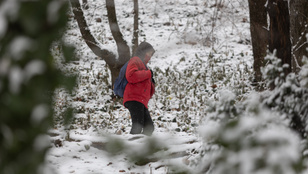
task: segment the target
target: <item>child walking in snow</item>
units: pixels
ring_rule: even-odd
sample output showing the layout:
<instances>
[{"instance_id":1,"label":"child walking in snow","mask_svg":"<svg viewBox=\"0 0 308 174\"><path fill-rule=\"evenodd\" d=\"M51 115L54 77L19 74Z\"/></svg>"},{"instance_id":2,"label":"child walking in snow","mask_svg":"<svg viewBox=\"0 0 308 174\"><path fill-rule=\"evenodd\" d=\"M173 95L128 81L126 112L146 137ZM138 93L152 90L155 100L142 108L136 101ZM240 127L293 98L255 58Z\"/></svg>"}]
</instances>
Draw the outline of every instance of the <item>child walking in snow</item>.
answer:
<instances>
[{"instance_id":1,"label":"child walking in snow","mask_svg":"<svg viewBox=\"0 0 308 174\"><path fill-rule=\"evenodd\" d=\"M155 51L151 44L146 42L142 42L138 47L134 55L130 60L127 66L126 74L126 78L128 82L124 92L123 101L124 105L129 111L131 115L132 121L132 125L131 134L140 134L142 133L149 136L153 133L154 129L154 125L148 110L148 102L153 95L155 91L155 83L153 79L153 75L152 71L148 69L147 64L153 55Z\"/></svg>"}]
</instances>

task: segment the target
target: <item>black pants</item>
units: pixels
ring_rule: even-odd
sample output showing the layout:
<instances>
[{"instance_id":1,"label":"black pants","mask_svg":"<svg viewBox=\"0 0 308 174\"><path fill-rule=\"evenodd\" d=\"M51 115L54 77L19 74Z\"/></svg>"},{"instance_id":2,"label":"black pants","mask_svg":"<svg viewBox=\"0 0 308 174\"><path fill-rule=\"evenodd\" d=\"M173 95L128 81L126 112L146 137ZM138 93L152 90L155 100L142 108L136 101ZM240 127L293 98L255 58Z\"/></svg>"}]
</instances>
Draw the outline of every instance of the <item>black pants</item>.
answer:
<instances>
[{"instance_id":1,"label":"black pants","mask_svg":"<svg viewBox=\"0 0 308 174\"><path fill-rule=\"evenodd\" d=\"M152 134L154 130L154 125L149 112L147 108L141 103L136 101L129 101L124 104L126 108L128 108L129 111L131 115L132 121L132 128L130 133L133 134L140 134L142 133L149 136L152 135Z\"/></svg>"}]
</instances>

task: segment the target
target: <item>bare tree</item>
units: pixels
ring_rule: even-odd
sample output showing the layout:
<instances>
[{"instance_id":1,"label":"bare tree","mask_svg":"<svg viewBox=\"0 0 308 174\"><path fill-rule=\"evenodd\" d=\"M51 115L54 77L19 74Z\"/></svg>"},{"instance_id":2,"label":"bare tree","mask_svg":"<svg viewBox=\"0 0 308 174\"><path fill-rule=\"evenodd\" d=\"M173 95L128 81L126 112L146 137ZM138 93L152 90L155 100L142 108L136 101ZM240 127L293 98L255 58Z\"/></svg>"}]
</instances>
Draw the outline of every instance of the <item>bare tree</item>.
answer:
<instances>
[{"instance_id":1,"label":"bare tree","mask_svg":"<svg viewBox=\"0 0 308 174\"><path fill-rule=\"evenodd\" d=\"M250 18L250 27L254 59L254 64L253 66L255 74L255 81L259 83L262 79L261 69L264 65L264 57L266 56L267 50L268 41L267 20L267 11L265 5L267 1L268 0L248 0L249 4Z\"/></svg>"},{"instance_id":2,"label":"bare tree","mask_svg":"<svg viewBox=\"0 0 308 174\"><path fill-rule=\"evenodd\" d=\"M117 19L114 0L106 0L106 5L108 20L112 35L117 45L118 59L111 51L101 48L99 43L91 33L83 12L83 10L80 4L79 0L70 0L73 10L74 15L79 27L81 33L83 38L88 46L93 52L97 56L105 60L111 72L112 78L112 87L114 82L118 75L121 67L129 60L131 56L130 49L127 43L124 39L119 27ZM133 43L138 46L138 44L138 0L135 0L134 5L135 16L134 25L135 26L137 25L134 29L134 34L136 31L136 35L137 40ZM136 17L137 13L137 19ZM136 5L137 2L137 7ZM134 36L135 38L135 33Z\"/></svg>"},{"instance_id":3,"label":"bare tree","mask_svg":"<svg viewBox=\"0 0 308 174\"><path fill-rule=\"evenodd\" d=\"M114 0L106 0L106 6L108 19L111 32L115 41L116 42L120 60L128 60L130 57L130 49L127 43L124 39L119 27L116 15L115 5Z\"/></svg>"},{"instance_id":4,"label":"bare tree","mask_svg":"<svg viewBox=\"0 0 308 174\"><path fill-rule=\"evenodd\" d=\"M132 41L133 45L132 50L134 54L135 52L135 51L138 45L138 41L139 29L139 21L138 23L139 19L138 21L139 15L139 7L138 0L134 0L134 28L133 39Z\"/></svg>"},{"instance_id":5,"label":"bare tree","mask_svg":"<svg viewBox=\"0 0 308 174\"><path fill-rule=\"evenodd\" d=\"M270 19L269 45L269 51L273 53L276 49L276 56L282 60L282 64L286 64L290 65L289 68L285 68L284 71L285 75L289 74L291 71L291 50L290 29L290 18L289 14L288 1L276 0L268 0L267 9L268 7L268 12Z\"/></svg>"},{"instance_id":6,"label":"bare tree","mask_svg":"<svg viewBox=\"0 0 308 174\"><path fill-rule=\"evenodd\" d=\"M276 52L276 56L282 60L282 64L287 64L290 66L284 69L285 76L291 72L293 66L293 71L298 71L302 65L302 59L304 55L307 55L306 49L308 44L306 36L308 32L307 23L308 25L308 0L295 0L289 1L277 0L248 0L249 4L252 43L254 56L254 68L256 81L261 80L260 67L262 67L264 63L264 57L266 53L267 45L270 52ZM301 119L301 115L294 112L289 114L292 115L290 127L299 133L302 137L306 137L305 122ZM263 30L267 25L267 13L269 16L269 32ZM276 85L271 84L270 88L274 89ZM292 60L291 53L293 50L293 58ZM263 6L267 3L267 9ZM292 39L293 46L291 43Z\"/></svg>"},{"instance_id":7,"label":"bare tree","mask_svg":"<svg viewBox=\"0 0 308 174\"><path fill-rule=\"evenodd\" d=\"M290 25L290 21L289 6L288 1L276 0L268 0L268 12L270 19L270 24L269 51L274 52L276 49L276 56L282 60L282 64L288 64L289 66L288 68L284 68L284 72L285 76L292 71L291 61L292 63L291 54L292 46L291 42ZM293 113L293 116L290 112L291 117L292 116L291 120L290 127L299 133L303 137L305 137L305 124L301 118L300 114ZM293 35L299 31L295 31L299 28L296 28L292 31ZM296 47L293 47L293 52L296 51ZM297 13L296 11L291 11L291 13ZM297 22L293 22L292 25L293 25ZM295 25L291 28L296 27ZM273 84L272 88L275 86ZM300 0L296 0L297 2ZM291 15L297 15L293 14ZM294 37L293 40L294 41Z\"/></svg>"},{"instance_id":8,"label":"bare tree","mask_svg":"<svg viewBox=\"0 0 308 174\"><path fill-rule=\"evenodd\" d=\"M308 46L306 35L308 34L308 5L308 1L306 0L291 0L289 6L290 4L290 16L291 30L290 28L291 34L292 46L293 50L292 59L292 67L294 72L298 72L303 64L302 61L303 56L306 55L307 57L307 53L306 49Z\"/></svg>"}]
</instances>

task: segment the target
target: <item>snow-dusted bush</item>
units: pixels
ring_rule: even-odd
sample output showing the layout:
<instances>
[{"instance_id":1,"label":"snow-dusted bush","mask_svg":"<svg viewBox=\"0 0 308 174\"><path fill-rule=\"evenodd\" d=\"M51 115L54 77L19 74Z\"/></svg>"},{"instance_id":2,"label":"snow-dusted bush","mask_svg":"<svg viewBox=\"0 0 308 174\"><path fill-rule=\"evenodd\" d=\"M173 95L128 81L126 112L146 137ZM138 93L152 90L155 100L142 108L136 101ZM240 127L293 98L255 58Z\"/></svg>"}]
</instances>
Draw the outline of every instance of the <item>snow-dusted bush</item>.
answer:
<instances>
[{"instance_id":1,"label":"snow-dusted bush","mask_svg":"<svg viewBox=\"0 0 308 174\"><path fill-rule=\"evenodd\" d=\"M250 71L237 67L235 71L229 67L223 67L220 62L224 61L222 57L213 53L207 62L196 55L191 61L187 58L183 57L179 63L162 71L159 67L153 67L154 77L156 84L156 93L150 101L149 106L150 111L154 115L153 120L159 122L158 127L164 127L166 122L174 122L178 124L178 131L193 131L198 124L199 118L206 117L207 113L206 108L211 108L213 103L210 99L215 97L218 89L233 86L233 90L239 100L250 88L245 81L247 81ZM102 60L81 60L78 63L64 66L66 71L73 74L78 73L78 83L71 98L67 96L63 90L59 90L55 103L55 113L56 127L61 127L63 122L62 116L64 115L61 111L69 106L75 107L75 117L70 127L72 129L87 129L91 127L108 130L110 128L123 129L123 125L129 120L129 113L122 105L122 100L113 100L111 96L113 93L111 89L110 74L108 68ZM189 60L189 65L183 69L181 63L188 63ZM53 53L60 57L60 52L55 49ZM236 56L231 54L225 57ZM170 117L166 117L167 114L173 115ZM242 64L244 67L249 65ZM235 103L235 100L230 102Z\"/></svg>"},{"instance_id":2,"label":"snow-dusted bush","mask_svg":"<svg viewBox=\"0 0 308 174\"><path fill-rule=\"evenodd\" d=\"M212 102L210 99L208 106L208 107L206 110L206 114L207 114L204 119L205 122L210 119L213 120L220 121L224 121L236 118L239 114L240 110L241 109L236 106L237 102L237 99L235 95L235 94L228 90L222 90L218 92L218 97L219 99L217 101L213 100Z\"/></svg>"},{"instance_id":3,"label":"snow-dusted bush","mask_svg":"<svg viewBox=\"0 0 308 174\"><path fill-rule=\"evenodd\" d=\"M299 173L303 166L300 147L300 140L295 133L279 122L278 116L273 116L274 114L270 112L262 112L259 116L241 117L237 120L230 121L223 125L218 132L218 136L215 142L221 147L214 158L214 162L210 173L220 174L227 173L241 174L266 173L271 174L275 173L280 174L294 174Z\"/></svg>"},{"instance_id":4,"label":"snow-dusted bush","mask_svg":"<svg viewBox=\"0 0 308 174\"><path fill-rule=\"evenodd\" d=\"M286 65L282 65L282 60L277 58L275 55L275 53L271 54L268 54L265 58L266 63L267 62L266 66L261 69L263 76L266 81L266 85L268 88L272 88L276 86L280 86L285 82L285 78L284 69L289 67L289 65L285 64Z\"/></svg>"},{"instance_id":5,"label":"snow-dusted bush","mask_svg":"<svg viewBox=\"0 0 308 174\"><path fill-rule=\"evenodd\" d=\"M288 128L288 123L279 116L279 113L270 111L262 107L260 102L260 98L258 94L253 94L244 102L237 107L246 109L238 109L238 116L231 119L208 120L201 126L199 131L204 143L200 149L200 153L193 161L192 170L196 173L222 174L226 173L235 174L262 174L266 173L271 174L275 173L280 174L284 174L300 173L303 169L302 150L300 144L300 139L298 135ZM217 108L221 105L221 109L214 112L218 117L222 114L221 110L230 111L230 105L225 106L218 104ZM232 101L232 95L229 95L229 101ZM224 100L219 103L226 103Z\"/></svg>"},{"instance_id":6,"label":"snow-dusted bush","mask_svg":"<svg viewBox=\"0 0 308 174\"><path fill-rule=\"evenodd\" d=\"M200 128L199 132L204 142L203 146L199 149L199 153L192 162L191 169L197 173L214 173L212 174L233 173L239 174L254 173L284 173L288 174L295 173L301 173L305 169L303 152L306 148L301 145L301 139L300 135L305 136L307 131L308 99L307 80L308 74L308 70L307 59L304 60L305 64L302 68L298 75L291 73L286 76L282 73L287 66L281 64L281 60L272 55L268 55L266 59L268 63L263 70L263 73L268 87L276 87L271 91L266 91L260 94L247 95L245 100L241 102L237 102L236 97L232 92L224 91L217 96L218 100L211 102L207 110L207 114ZM296 133L293 129L302 134Z\"/></svg>"},{"instance_id":7,"label":"snow-dusted bush","mask_svg":"<svg viewBox=\"0 0 308 174\"><path fill-rule=\"evenodd\" d=\"M294 129L299 132L302 137L307 137L308 123L307 121L308 117L308 90L307 86L308 78L308 69L307 58L303 62L305 63L301 70L299 74L291 73L284 78L283 69L286 65L281 65L281 60L272 55L267 57L267 59L270 63L263 69L263 74L266 81L270 88L273 83L275 87L272 91L264 93L264 103L269 107L279 112L288 119L291 120L290 125Z\"/></svg>"}]
</instances>

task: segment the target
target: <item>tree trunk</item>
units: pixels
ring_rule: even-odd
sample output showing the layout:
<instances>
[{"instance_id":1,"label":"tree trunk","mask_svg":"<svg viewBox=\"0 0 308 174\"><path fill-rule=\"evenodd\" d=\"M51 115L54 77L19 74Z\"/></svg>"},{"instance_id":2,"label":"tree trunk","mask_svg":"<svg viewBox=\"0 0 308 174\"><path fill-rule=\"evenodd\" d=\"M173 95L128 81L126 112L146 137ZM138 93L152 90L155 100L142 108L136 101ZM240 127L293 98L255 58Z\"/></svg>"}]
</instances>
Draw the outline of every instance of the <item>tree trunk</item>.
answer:
<instances>
[{"instance_id":1,"label":"tree trunk","mask_svg":"<svg viewBox=\"0 0 308 174\"><path fill-rule=\"evenodd\" d=\"M252 45L253 49L254 61L254 65L253 65L255 76L255 81L259 83L262 79L261 67L265 66L264 65L264 58L266 55L267 47L268 43L267 18L267 13L265 5L267 1L268 0L248 0L249 4L250 18L250 26Z\"/></svg>"},{"instance_id":2,"label":"tree trunk","mask_svg":"<svg viewBox=\"0 0 308 174\"><path fill-rule=\"evenodd\" d=\"M138 42L139 38L138 40L139 28L139 24L138 20L139 16L139 9L138 0L134 0L134 28L133 37L132 44L133 42L132 51L134 55L136 49L138 46Z\"/></svg>"},{"instance_id":3,"label":"tree trunk","mask_svg":"<svg viewBox=\"0 0 308 174\"><path fill-rule=\"evenodd\" d=\"M299 71L303 64L302 59L305 54L308 58L306 48L308 47L306 34L307 35L308 34L308 30L307 26L308 22L308 1L306 0L294 0L290 1L290 11L291 35L293 51L292 58L292 71L295 72L299 72Z\"/></svg>"},{"instance_id":4,"label":"tree trunk","mask_svg":"<svg viewBox=\"0 0 308 174\"><path fill-rule=\"evenodd\" d=\"M282 64L288 64L290 68L285 68L284 70L285 76L291 72L291 51L290 30L290 21L288 5L288 1L278 0L268 0L268 12L270 19L270 23L269 44L269 51L273 53L276 49L276 56L282 60Z\"/></svg>"},{"instance_id":5,"label":"tree trunk","mask_svg":"<svg viewBox=\"0 0 308 174\"><path fill-rule=\"evenodd\" d=\"M130 51L128 46L121 33L120 32L116 18L115 9L113 0L106 0L108 15L110 26L113 36L117 44L119 57L120 58L116 59L116 56L111 52L107 50L100 47L98 42L91 33L90 31L80 4L79 0L70 0L75 18L78 24L81 33L83 38L88 46L93 52L96 55L106 61L107 64L111 72L112 78L112 87L114 84L115 80L118 75L120 71L120 69L130 57Z\"/></svg>"},{"instance_id":6,"label":"tree trunk","mask_svg":"<svg viewBox=\"0 0 308 174\"><path fill-rule=\"evenodd\" d=\"M99 44L90 31L87 23L85 19L84 14L81 8L81 6L79 0L70 0L73 10L74 16L77 22L81 33L83 38L88 46L93 52L95 55L99 57L104 59L108 65L112 65L110 66L116 65L115 56L113 53L105 49L101 49L99 46Z\"/></svg>"},{"instance_id":7,"label":"tree trunk","mask_svg":"<svg viewBox=\"0 0 308 174\"><path fill-rule=\"evenodd\" d=\"M115 40L117 45L118 55L119 53L118 62L117 60L118 65L116 65L122 67L130 58L131 57L130 53L130 49L127 43L124 39L119 27L116 15L115 5L114 0L106 0L106 6L107 10L108 18L110 29Z\"/></svg>"},{"instance_id":8,"label":"tree trunk","mask_svg":"<svg viewBox=\"0 0 308 174\"><path fill-rule=\"evenodd\" d=\"M278 0L269 0L268 3L268 11L270 18L270 29L269 46L269 50L273 53L275 49L276 51L277 57L281 59L282 60L282 64L288 64L290 68L285 68L284 70L285 76L289 73L290 73L292 68L291 63L292 59L291 58L291 51L290 28L290 19L288 5L288 1ZM291 122L290 127L296 131L302 136L306 136L304 134L304 125L299 115L295 115L291 118ZM297 1L299 0L294 0Z\"/></svg>"}]
</instances>

